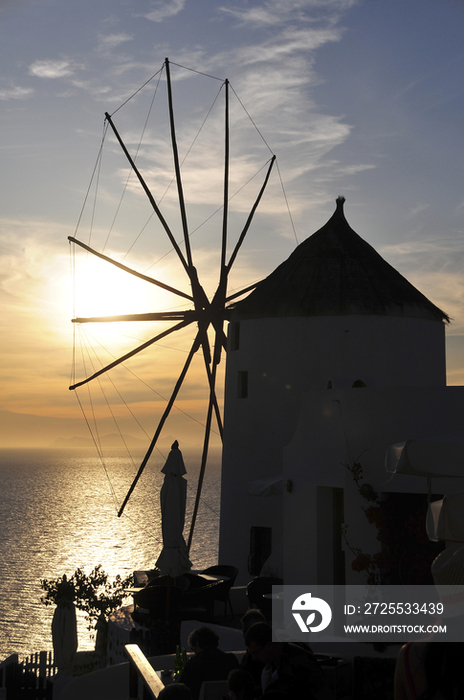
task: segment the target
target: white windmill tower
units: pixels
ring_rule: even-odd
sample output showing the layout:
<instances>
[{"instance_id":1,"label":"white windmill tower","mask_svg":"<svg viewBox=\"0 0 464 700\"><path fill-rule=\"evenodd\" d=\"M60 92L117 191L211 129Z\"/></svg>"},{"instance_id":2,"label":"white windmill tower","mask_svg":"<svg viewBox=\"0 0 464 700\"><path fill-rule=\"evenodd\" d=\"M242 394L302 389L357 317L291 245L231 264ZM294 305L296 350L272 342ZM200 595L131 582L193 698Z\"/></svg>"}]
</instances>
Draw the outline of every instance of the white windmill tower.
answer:
<instances>
[{"instance_id":1,"label":"white windmill tower","mask_svg":"<svg viewBox=\"0 0 464 700\"><path fill-rule=\"evenodd\" d=\"M432 303L351 229L344 215L344 198L338 197L334 214L324 226L305 241L243 301L237 304L230 325L226 380L220 540L219 560L234 563L246 579L251 528L271 528L273 545L283 536L288 498L293 522L304 522L305 498L296 509L297 491L291 496L284 487L283 498L255 498L247 493L246 484L253 480L284 476L285 449L291 442L298 428L301 440L313 427L304 423L302 408L309 394L328 395L330 389L338 392L360 387L397 392L403 387L417 389L446 387L445 323L449 321L447 315Z\"/></svg>"}]
</instances>

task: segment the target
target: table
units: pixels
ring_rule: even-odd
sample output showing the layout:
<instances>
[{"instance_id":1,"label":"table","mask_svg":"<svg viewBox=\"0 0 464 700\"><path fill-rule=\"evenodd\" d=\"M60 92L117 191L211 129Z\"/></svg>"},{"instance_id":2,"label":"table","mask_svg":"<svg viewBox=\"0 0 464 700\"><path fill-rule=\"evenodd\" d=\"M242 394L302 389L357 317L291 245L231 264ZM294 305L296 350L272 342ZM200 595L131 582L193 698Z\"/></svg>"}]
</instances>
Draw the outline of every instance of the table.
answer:
<instances>
[{"instance_id":1,"label":"table","mask_svg":"<svg viewBox=\"0 0 464 700\"><path fill-rule=\"evenodd\" d=\"M177 682L175 671L171 669L167 669L163 670L156 670L157 675L165 686L167 686Z\"/></svg>"}]
</instances>

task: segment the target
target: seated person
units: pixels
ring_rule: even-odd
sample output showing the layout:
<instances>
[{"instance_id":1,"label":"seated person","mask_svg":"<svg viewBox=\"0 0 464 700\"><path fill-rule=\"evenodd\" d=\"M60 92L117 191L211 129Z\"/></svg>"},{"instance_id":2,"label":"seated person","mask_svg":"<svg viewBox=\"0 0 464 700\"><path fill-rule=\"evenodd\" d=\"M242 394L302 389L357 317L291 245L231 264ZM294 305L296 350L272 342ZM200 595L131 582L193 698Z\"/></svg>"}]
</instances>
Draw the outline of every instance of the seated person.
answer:
<instances>
[{"instance_id":1,"label":"seated person","mask_svg":"<svg viewBox=\"0 0 464 700\"><path fill-rule=\"evenodd\" d=\"M254 700L262 693L257 691L254 680L251 674L246 671L239 669L235 669L230 672L228 677L229 697L232 700Z\"/></svg>"},{"instance_id":2,"label":"seated person","mask_svg":"<svg viewBox=\"0 0 464 700\"><path fill-rule=\"evenodd\" d=\"M250 673L253 677L256 686L261 690L261 676L264 666L263 662L255 658L247 651L246 651L239 664L239 668ZM245 638L247 630L254 624L258 622L266 622L266 619L263 613L258 609L250 608L241 619L241 623L243 636Z\"/></svg>"},{"instance_id":3,"label":"seated person","mask_svg":"<svg viewBox=\"0 0 464 700\"><path fill-rule=\"evenodd\" d=\"M276 690L286 693L292 698L305 698L305 700L333 700L333 696L326 683L323 671L312 652L292 643L272 641L272 629L270 625L260 622L251 626L245 635L245 642L249 652L255 658L263 662L264 666L261 679L263 693Z\"/></svg>"},{"instance_id":4,"label":"seated person","mask_svg":"<svg viewBox=\"0 0 464 700\"><path fill-rule=\"evenodd\" d=\"M224 652L218 648L219 637L214 631L207 627L201 627L192 631L188 639L189 645L195 655L189 659L180 675L179 680L190 688L193 700L198 700L202 682L207 681L227 680L229 672L238 667L238 662L234 654Z\"/></svg>"}]
</instances>

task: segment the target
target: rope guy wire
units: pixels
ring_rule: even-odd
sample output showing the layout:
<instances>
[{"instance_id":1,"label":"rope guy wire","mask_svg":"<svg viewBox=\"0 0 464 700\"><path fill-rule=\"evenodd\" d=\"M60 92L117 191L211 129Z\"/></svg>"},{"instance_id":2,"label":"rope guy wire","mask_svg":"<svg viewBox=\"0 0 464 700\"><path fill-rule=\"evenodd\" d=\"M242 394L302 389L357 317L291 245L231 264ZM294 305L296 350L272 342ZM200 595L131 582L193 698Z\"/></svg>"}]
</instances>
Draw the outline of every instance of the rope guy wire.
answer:
<instances>
[{"instance_id":1,"label":"rope guy wire","mask_svg":"<svg viewBox=\"0 0 464 700\"><path fill-rule=\"evenodd\" d=\"M218 96L216 97L197 134L186 154L182 161L183 165L189 155L200 133L210 114L216 101ZM254 122L248 112L244 107L242 102L238 97L234 89L233 91L234 93L245 112L263 141L271 153L272 152L264 138ZM106 240L104 245L106 246L110 235L119 212L119 208L121 205L122 200L127 189L129 180L131 174L130 172L120 201L120 204L114 218ZM262 166L262 167L248 182L237 190L232 197L228 197L227 201L232 200L253 178L266 166ZM147 122L150 115L152 104L153 106L154 95L152 101L152 102L142 134L142 136L137 149L137 153L138 155L142 140L144 135ZM192 234L203 226L208 220L214 216L216 212L215 212L209 217L201 224L191 233L189 235L189 239ZM136 239L132 245L127 252L125 258L135 244L142 232L141 231L139 235ZM156 76L152 76L152 78L148 81L137 91L132 95L134 96L151 80ZM172 180L163 196L164 199L168 190L174 180ZM149 385L145 383L148 388L155 393L159 394L153 388L149 387ZM212 78L219 80L219 78L215 78L215 76L209 76L206 74L202 74L207 77ZM92 228L93 224L95 212L95 208L94 206L92 221ZM225 206L220 206L217 211L221 211ZM127 403L123 400L124 405L128 408ZM107 405L109 405L105 394L104 394ZM147 227L148 221L142 230L142 231ZM114 415L110 408L110 411L114 419ZM192 70L192 72L197 73L201 72ZM95 419L95 412L93 408L93 414ZM255 206L257 206L259 199L258 199ZM101 158L99 167L101 168ZM244 229L243 236L246 234ZM180 66L182 69L186 67ZM125 104L130 100L126 100ZM196 421L200 424L201 425L200 421ZM124 105L120 105L122 106L117 109L119 109ZM179 65L178 63L173 65ZM97 173L100 173L99 169ZM172 245L175 245L174 241ZM122 398L121 394L120 396L121 400ZM191 415L190 418L194 418ZM186 70L191 70L190 68ZM136 377L135 373L131 373L135 375ZM220 91L219 89L218 95ZM173 406L177 408L177 406ZM98 181L97 186L98 188ZM184 411L181 412L185 413ZM172 235L171 238L172 241ZM158 83L159 85L159 80ZM221 88L222 90L222 85ZM128 98L131 99L133 98ZM270 173L270 168L269 171Z\"/></svg>"},{"instance_id":2,"label":"rope guy wire","mask_svg":"<svg viewBox=\"0 0 464 700\"><path fill-rule=\"evenodd\" d=\"M170 61L170 64L184 69L191 72L210 78L218 81L225 82L225 79L215 76L181 65L183 64L178 64L174 62Z\"/></svg>"},{"instance_id":3,"label":"rope guy wire","mask_svg":"<svg viewBox=\"0 0 464 700\"><path fill-rule=\"evenodd\" d=\"M212 103L206 115L195 136L185 154L181 162L181 166L183 166L195 144L209 117L215 105L223 86L221 86ZM136 238L134 242L127 252L125 258L138 240L146 228L148 224L154 216L154 212L152 212ZM173 176L159 200L159 204L162 203L172 185L175 180ZM175 250L172 248L163 256L147 268L147 271L165 257ZM194 231L190 233L190 237ZM198 226L195 230L198 230Z\"/></svg>"},{"instance_id":4,"label":"rope guy wire","mask_svg":"<svg viewBox=\"0 0 464 700\"><path fill-rule=\"evenodd\" d=\"M231 88L238 101L247 115L260 137L272 155L274 155L274 153L259 129L248 111L239 97L232 85L230 85Z\"/></svg>"},{"instance_id":5,"label":"rope guy wire","mask_svg":"<svg viewBox=\"0 0 464 700\"><path fill-rule=\"evenodd\" d=\"M228 202L230 202L246 187L258 176L267 165L271 161L268 159L250 178L229 197ZM191 237L206 224L223 209L223 205L221 205L213 212L200 224L194 229L190 233L190 237ZM153 267L164 259L175 250L172 248L154 262L145 270L145 274Z\"/></svg>"},{"instance_id":6,"label":"rope guy wire","mask_svg":"<svg viewBox=\"0 0 464 700\"><path fill-rule=\"evenodd\" d=\"M276 159L276 163L278 175L282 190L285 202L286 202L287 210L290 220L292 228L295 238L296 244L299 245L298 235L297 234L289 204L284 185L279 166L278 159Z\"/></svg>"},{"instance_id":7,"label":"rope guy wire","mask_svg":"<svg viewBox=\"0 0 464 700\"><path fill-rule=\"evenodd\" d=\"M120 110L140 92L159 74L161 74L165 66L164 62L160 69L147 80L129 97L118 107L112 112L111 116L113 116Z\"/></svg>"},{"instance_id":8,"label":"rope guy wire","mask_svg":"<svg viewBox=\"0 0 464 700\"><path fill-rule=\"evenodd\" d=\"M75 228L74 237L77 237L77 233L79 229L83 214L84 210L86 206L92 184L102 156L102 152L108 126L105 121L103 128L103 132L100 145L97 156L88 186Z\"/></svg>"},{"instance_id":9,"label":"rope guy wire","mask_svg":"<svg viewBox=\"0 0 464 700\"><path fill-rule=\"evenodd\" d=\"M78 391L75 392L78 403L93 441L100 461L105 472L117 510L119 503L105 460L98 427L98 419L96 418L90 385L87 385L88 398L94 425L93 429L87 415L86 410L83 405ZM111 356L113 355L95 338L80 326L81 334L81 353L85 346L90 365L94 371L95 365L92 359L89 348L90 347L96 358L101 363L92 345L83 341L92 339ZM135 466L134 459L127 444L124 439L116 417L113 412L105 391L99 378L100 391L111 414L113 420L120 435L127 454L133 466ZM132 410L111 378L108 373L107 377L125 407L148 438L149 435ZM122 367L150 390L165 401L163 396L131 370L123 364ZM193 416L184 411L174 404L173 407L204 428L204 424ZM204 497L202 501L205 507L219 518L218 513ZM167 459L162 451L156 446L157 451L162 459ZM193 493L197 490L187 482L187 489ZM217 430L211 429L211 433L218 435ZM85 360L83 356L83 364L86 365ZM161 541L154 536L153 537L159 542ZM131 518L127 516L133 522Z\"/></svg>"},{"instance_id":10,"label":"rope guy wire","mask_svg":"<svg viewBox=\"0 0 464 700\"><path fill-rule=\"evenodd\" d=\"M159 78L154 91L146 117L134 157L134 162L136 162L143 140L148 123L153 107L154 102L157 94L161 77L161 73L160 71ZM109 230L107 236L103 250L104 252L119 213L129 182L132 176L133 169L131 167L122 192L118 206ZM141 234L141 231L127 251L122 259L124 261ZM142 230L142 232L148 223L146 223ZM153 211L149 220L150 220L154 213Z\"/></svg>"},{"instance_id":11,"label":"rope guy wire","mask_svg":"<svg viewBox=\"0 0 464 700\"><path fill-rule=\"evenodd\" d=\"M130 374L149 390L161 399L166 402L169 400L152 386L151 386L124 363L121 363L121 367ZM110 357L115 358L115 356L96 338L86 329L85 330L81 328L81 339L84 337L93 341L103 349ZM178 406L174 403L173 407L178 411L194 422L195 422L203 428L206 427L204 423ZM121 395L121 399L128 410L133 416L136 422L138 423L138 419L132 413L130 408ZM100 364L103 364L101 360L98 356L94 348L91 346L95 356L98 360ZM219 435L216 430L211 429L212 434ZM148 436L144 428L139 424L145 434ZM115 385L113 384L116 391L119 393ZM159 453L164 457L162 452ZM94 368L93 362L92 364L92 368Z\"/></svg>"}]
</instances>

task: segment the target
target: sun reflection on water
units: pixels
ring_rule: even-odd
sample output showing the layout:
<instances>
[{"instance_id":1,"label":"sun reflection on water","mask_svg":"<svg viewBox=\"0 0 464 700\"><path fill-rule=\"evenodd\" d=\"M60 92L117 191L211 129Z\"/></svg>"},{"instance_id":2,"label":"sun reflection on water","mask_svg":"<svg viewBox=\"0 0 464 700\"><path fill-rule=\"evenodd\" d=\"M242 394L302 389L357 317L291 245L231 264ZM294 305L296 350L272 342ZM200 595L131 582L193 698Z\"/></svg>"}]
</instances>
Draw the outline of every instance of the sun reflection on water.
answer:
<instances>
[{"instance_id":1,"label":"sun reflection on water","mask_svg":"<svg viewBox=\"0 0 464 700\"><path fill-rule=\"evenodd\" d=\"M159 491L163 480L161 460L148 466L138 484L121 519L117 517L117 510L133 478L135 468L123 455L114 455L105 462L111 485L102 466L90 451L32 450L0 450L0 476L2 480L2 498L0 502L0 578L2 589L0 616L0 660L17 651L22 656L51 647L51 621L54 608L41 605L40 579L72 574L78 566L88 574L99 563L112 578L119 573L123 578L134 570L154 567L162 545L159 505ZM204 501L199 511L191 553L195 568L202 568L215 563L217 558L220 474L218 465L212 465L204 479ZM185 535L187 535L193 506L197 475L195 468L189 469L188 458L184 452L189 482ZM94 644L87 629L83 614L78 613L79 650L92 649Z\"/></svg>"}]
</instances>

